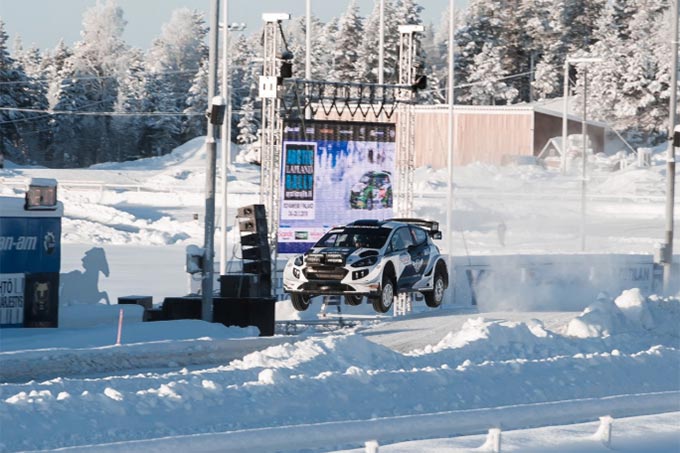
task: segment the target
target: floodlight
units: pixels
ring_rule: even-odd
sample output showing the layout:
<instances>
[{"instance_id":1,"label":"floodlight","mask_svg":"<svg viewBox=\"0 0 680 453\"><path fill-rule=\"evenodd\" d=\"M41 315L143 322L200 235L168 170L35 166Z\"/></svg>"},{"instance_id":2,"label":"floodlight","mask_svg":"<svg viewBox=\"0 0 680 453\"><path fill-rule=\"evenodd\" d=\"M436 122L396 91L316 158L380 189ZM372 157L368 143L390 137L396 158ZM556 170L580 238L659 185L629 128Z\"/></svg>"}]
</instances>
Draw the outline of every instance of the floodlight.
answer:
<instances>
[{"instance_id":1,"label":"floodlight","mask_svg":"<svg viewBox=\"0 0 680 453\"><path fill-rule=\"evenodd\" d=\"M422 25L399 25L398 30L400 33L404 33L423 32L424 30L424 26Z\"/></svg>"},{"instance_id":2,"label":"floodlight","mask_svg":"<svg viewBox=\"0 0 680 453\"><path fill-rule=\"evenodd\" d=\"M289 20L291 16L289 13L263 13L262 16L262 20L266 22L279 22L283 20Z\"/></svg>"}]
</instances>

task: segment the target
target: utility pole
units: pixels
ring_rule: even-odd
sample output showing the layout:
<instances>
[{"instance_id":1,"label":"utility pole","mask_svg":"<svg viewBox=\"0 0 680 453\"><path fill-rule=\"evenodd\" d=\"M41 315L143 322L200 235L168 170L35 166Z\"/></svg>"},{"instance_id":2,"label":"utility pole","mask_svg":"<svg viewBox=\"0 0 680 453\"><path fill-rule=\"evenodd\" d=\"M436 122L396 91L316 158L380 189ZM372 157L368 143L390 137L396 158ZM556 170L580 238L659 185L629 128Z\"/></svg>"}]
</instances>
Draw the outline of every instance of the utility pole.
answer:
<instances>
[{"instance_id":1,"label":"utility pole","mask_svg":"<svg viewBox=\"0 0 680 453\"><path fill-rule=\"evenodd\" d=\"M662 259L663 265L663 286L664 294L668 295L670 289L670 285L672 273L673 255L674 213L675 171L675 150L673 140L674 131L676 123L677 95L678 51L678 4L680 0L673 0L673 10L671 14L672 27L671 42L671 86L669 116L668 141L667 155L666 204L666 217L665 240L663 247Z\"/></svg>"},{"instance_id":2,"label":"utility pole","mask_svg":"<svg viewBox=\"0 0 680 453\"><path fill-rule=\"evenodd\" d=\"M378 84L384 84L384 31L385 25L384 14L385 0L380 0L379 32L379 57L378 80Z\"/></svg>"},{"instance_id":3,"label":"utility pole","mask_svg":"<svg viewBox=\"0 0 680 453\"><path fill-rule=\"evenodd\" d=\"M223 30L222 49L223 70L222 73L222 85L221 90L227 104L227 115L226 120L221 129L221 150L222 156L220 169L222 178L221 187L222 208L220 214L220 275L226 275L227 253L227 222L228 194L227 190L228 168L230 161L231 135L231 97L229 91L229 24L228 20L229 4L229 0L224 0L223 9L222 32Z\"/></svg>"},{"instance_id":4,"label":"utility pole","mask_svg":"<svg viewBox=\"0 0 680 453\"><path fill-rule=\"evenodd\" d=\"M208 121L205 147L206 151L206 177L205 200L204 258L202 272L202 317L204 321L212 322L212 308L214 248L215 189L216 169L216 136L217 130L212 120ZM209 69L208 92L208 104L213 106L215 94L217 90L217 64L219 13L219 0L211 0L211 22L209 34Z\"/></svg>"},{"instance_id":5,"label":"utility pole","mask_svg":"<svg viewBox=\"0 0 680 453\"><path fill-rule=\"evenodd\" d=\"M449 4L448 69L448 122L447 135L448 151L447 156L448 178L446 214L448 259L449 285L452 289L451 293L455 294L454 290L455 286L455 274L453 264L453 167L453 157L455 141L454 102L454 51L455 37L454 33L455 5L455 0L449 0Z\"/></svg>"}]
</instances>

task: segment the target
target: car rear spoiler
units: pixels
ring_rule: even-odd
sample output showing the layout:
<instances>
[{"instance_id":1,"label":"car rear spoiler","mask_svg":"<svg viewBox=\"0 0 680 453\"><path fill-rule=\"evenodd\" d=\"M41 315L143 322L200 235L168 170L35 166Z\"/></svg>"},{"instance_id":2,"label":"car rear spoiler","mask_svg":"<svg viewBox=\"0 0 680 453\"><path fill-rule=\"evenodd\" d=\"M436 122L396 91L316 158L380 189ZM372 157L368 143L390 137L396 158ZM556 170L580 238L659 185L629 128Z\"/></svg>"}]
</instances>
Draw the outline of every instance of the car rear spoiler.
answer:
<instances>
[{"instance_id":1,"label":"car rear spoiler","mask_svg":"<svg viewBox=\"0 0 680 453\"><path fill-rule=\"evenodd\" d=\"M415 218L392 218L387 221L392 221L405 223L418 226L423 228L427 230L430 237L434 239L442 239L442 234L439 228L439 222Z\"/></svg>"}]
</instances>

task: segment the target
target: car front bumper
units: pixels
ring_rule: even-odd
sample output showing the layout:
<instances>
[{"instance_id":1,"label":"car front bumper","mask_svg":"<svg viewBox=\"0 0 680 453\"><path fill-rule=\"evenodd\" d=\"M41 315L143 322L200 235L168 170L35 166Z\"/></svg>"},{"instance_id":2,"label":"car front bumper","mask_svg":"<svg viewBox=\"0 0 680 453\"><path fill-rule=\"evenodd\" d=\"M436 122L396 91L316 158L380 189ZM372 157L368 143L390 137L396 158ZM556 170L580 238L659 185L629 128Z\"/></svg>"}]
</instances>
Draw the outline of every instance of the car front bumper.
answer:
<instances>
[{"instance_id":1,"label":"car front bumper","mask_svg":"<svg viewBox=\"0 0 680 453\"><path fill-rule=\"evenodd\" d=\"M341 279L329 279L307 278L305 274L305 270L306 266L296 266L288 262L284 270L283 277L283 288L285 292L312 295L342 295L346 294L371 296L379 293L381 284L382 266L378 265L370 268L353 268L349 266L343 268L347 270L347 274ZM365 271L365 275L359 278L353 278L356 276L355 272L360 272Z\"/></svg>"}]
</instances>

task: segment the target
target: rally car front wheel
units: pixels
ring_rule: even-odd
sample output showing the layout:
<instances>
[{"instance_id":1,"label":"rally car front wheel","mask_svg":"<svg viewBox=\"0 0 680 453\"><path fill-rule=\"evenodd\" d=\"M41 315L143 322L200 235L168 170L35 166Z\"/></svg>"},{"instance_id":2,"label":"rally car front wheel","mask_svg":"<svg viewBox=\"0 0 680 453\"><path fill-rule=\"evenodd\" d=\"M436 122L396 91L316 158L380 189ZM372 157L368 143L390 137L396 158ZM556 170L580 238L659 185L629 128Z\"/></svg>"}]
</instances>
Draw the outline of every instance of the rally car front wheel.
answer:
<instances>
[{"instance_id":1,"label":"rally car front wheel","mask_svg":"<svg viewBox=\"0 0 680 453\"><path fill-rule=\"evenodd\" d=\"M433 290L431 291L423 292L423 293L427 307L435 308L440 306L444 297L444 293L446 288L445 276L443 271L441 269L437 269L435 273L433 284Z\"/></svg>"},{"instance_id":2,"label":"rally car front wheel","mask_svg":"<svg viewBox=\"0 0 680 453\"><path fill-rule=\"evenodd\" d=\"M385 313L389 310L392 305L394 297L395 291L395 285L394 280L390 274L386 273L383 276L381 293L377 297L371 298L371 300L374 310L379 313Z\"/></svg>"},{"instance_id":3,"label":"rally car front wheel","mask_svg":"<svg viewBox=\"0 0 680 453\"><path fill-rule=\"evenodd\" d=\"M295 310L299 311L303 311L307 310L310 305L310 299L311 299L309 295L303 295L294 293L290 295L292 304Z\"/></svg>"}]
</instances>

